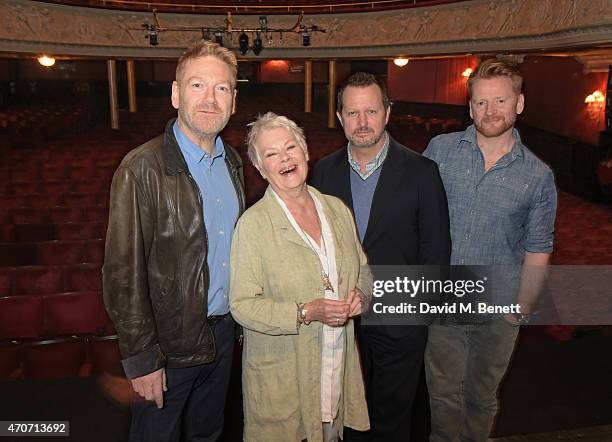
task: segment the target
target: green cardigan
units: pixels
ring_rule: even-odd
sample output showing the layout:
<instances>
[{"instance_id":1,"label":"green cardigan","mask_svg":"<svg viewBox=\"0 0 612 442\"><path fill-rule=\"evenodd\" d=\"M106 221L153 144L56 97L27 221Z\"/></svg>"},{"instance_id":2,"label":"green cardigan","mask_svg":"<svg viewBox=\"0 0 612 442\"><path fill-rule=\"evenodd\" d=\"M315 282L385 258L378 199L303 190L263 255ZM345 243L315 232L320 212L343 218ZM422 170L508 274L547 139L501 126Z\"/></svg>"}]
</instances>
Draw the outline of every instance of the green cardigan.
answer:
<instances>
[{"instance_id":1,"label":"green cardigan","mask_svg":"<svg viewBox=\"0 0 612 442\"><path fill-rule=\"evenodd\" d=\"M233 237L231 255L230 305L233 316L245 329L242 374L245 423L243 440L268 442L283 441L322 441L320 387L321 365L322 325L319 321L297 327L297 304L324 297L318 257L293 228L269 186L264 197L244 213L239 220ZM371 301L372 276L356 232L353 217L349 209L336 197L321 194L313 188L308 187L320 200L333 234L339 280L339 297L345 297L350 289L358 286ZM345 326L346 338L343 389L338 419L342 425L359 430L370 429L362 376L352 319Z\"/></svg>"}]
</instances>

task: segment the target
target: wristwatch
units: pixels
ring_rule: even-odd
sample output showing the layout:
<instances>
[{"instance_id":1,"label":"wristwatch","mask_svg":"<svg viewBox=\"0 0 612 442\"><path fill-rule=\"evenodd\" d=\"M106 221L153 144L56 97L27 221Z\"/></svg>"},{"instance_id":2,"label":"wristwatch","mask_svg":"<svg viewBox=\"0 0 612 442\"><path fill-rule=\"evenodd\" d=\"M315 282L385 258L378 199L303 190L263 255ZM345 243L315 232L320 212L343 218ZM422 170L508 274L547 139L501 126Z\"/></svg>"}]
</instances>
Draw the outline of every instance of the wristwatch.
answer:
<instances>
[{"instance_id":1,"label":"wristwatch","mask_svg":"<svg viewBox=\"0 0 612 442\"><path fill-rule=\"evenodd\" d=\"M528 324L530 320L530 316L529 314L517 313L512 313L513 317L515 318L519 325L523 325Z\"/></svg>"},{"instance_id":2,"label":"wristwatch","mask_svg":"<svg viewBox=\"0 0 612 442\"><path fill-rule=\"evenodd\" d=\"M302 303L301 303L297 305L297 317L298 325L304 324L305 325L309 325L311 321L306 321L306 315L308 310L304 308L306 304Z\"/></svg>"}]
</instances>

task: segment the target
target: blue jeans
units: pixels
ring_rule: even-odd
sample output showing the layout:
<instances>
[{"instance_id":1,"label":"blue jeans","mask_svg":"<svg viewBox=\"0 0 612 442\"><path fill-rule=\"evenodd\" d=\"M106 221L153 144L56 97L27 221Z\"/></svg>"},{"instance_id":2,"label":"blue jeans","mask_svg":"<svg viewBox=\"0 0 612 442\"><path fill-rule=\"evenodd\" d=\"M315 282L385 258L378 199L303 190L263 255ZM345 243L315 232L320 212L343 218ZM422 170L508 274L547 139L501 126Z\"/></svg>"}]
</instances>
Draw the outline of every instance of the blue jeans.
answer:
<instances>
[{"instance_id":1,"label":"blue jeans","mask_svg":"<svg viewBox=\"0 0 612 442\"><path fill-rule=\"evenodd\" d=\"M129 442L212 442L218 439L223 429L225 403L228 389L233 356L234 340L234 321L230 315L228 315L212 327L216 346L216 356L213 362L185 368L166 368L167 390L164 394L164 407L160 410L153 401L146 401L139 397L132 402L132 418Z\"/></svg>"},{"instance_id":2,"label":"blue jeans","mask_svg":"<svg viewBox=\"0 0 612 442\"><path fill-rule=\"evenodd\" d=\"M498 409L497 396L498 387L506 371L513 351L519 328L503 319L499 319L487 324L471 325L430 325L429 330L428 341L425 354L425 366L431 406L431 427L430 442L449 442L453 441L470 442L487 441Z\"/></svg>"}]
</instances>

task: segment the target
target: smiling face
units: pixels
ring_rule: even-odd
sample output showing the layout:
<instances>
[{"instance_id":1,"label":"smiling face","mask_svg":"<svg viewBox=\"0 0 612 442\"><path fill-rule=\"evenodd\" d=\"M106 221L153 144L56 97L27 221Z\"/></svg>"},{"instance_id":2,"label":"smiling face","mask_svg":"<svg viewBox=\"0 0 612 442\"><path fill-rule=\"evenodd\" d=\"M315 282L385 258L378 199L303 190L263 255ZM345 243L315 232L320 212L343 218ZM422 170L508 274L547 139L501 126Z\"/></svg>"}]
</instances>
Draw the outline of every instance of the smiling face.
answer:
<instances>
[{"instance_id":1,"label":"smiling face","mask_svg":"<svg viewBox=\"0 0 612 442\"><path fill-rule=\"evenodd\" d=\"M337 115L340 120L347 138L353 147L360 148L382 148L384 141L383 136L385 128L389 118L390 108L385 108L381 90L379 86L374 84L362 87L347 86L343 92L342 97L342 112Z\"/></svg>"},{"instance_id":2,"label":"smiling face","mask_svg":"<svg viewBox=\"0 0 612 442\"><path fill-rule=\"evenodd\" d=\"M197 143L200 138L208 139L216 137L226 125L230 117L234 112L236 92L233 83L233 76L227 64L215 56L204 56L187 62L180 76L172 85L172 104L178 111L178 123L181 130L193 141Z\"/></svg>"},{"instance_id":3,"label":"smiling face","mask_svg":"<svg viewBox=\"0 0 612 442\"><path fill-rule=\"evenodd\" d=\"M524 106L524 97L513 89L513 84L511 79L507 77L496 77L485 79L478 79L473 83L470 103L470 114L473 119L476 129L482 136L490 138L498 137L502 135L513 128L518 114L522 113Z\"/></svg>"},{"instance_id":4,"label":"smiling face","mask_svg":"<svg viewBox=\"0 0 612 442\"><path fill-rule=\"evenodd\" d=\"M278 195L297 190L302 190L305 186L308 170L308 155L300 146L293 133L288 129L281 127L263 129L255 141L259 162L259 170L261 174L270 184Z\"/></svg>"}]
</instances>

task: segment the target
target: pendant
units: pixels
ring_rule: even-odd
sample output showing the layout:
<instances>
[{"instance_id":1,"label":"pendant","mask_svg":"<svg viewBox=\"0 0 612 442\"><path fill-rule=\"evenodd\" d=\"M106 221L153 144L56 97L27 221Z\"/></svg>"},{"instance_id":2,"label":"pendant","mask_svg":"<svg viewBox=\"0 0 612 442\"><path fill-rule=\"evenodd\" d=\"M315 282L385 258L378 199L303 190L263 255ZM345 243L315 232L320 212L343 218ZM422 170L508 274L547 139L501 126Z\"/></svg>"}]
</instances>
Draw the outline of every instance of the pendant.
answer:
<instances>
[{"instance_id":1,"label":"pendant","mask_svg":"<svg viewBox=\"0 0 612 442\"><path fill-rule=\"evenodd\" d=\"M331 290L329 291L334 292L334 290L328 275L324 272L322 270L321 275L323 284L323 288L326 290Z\"/></svg>"}]
</instances>

